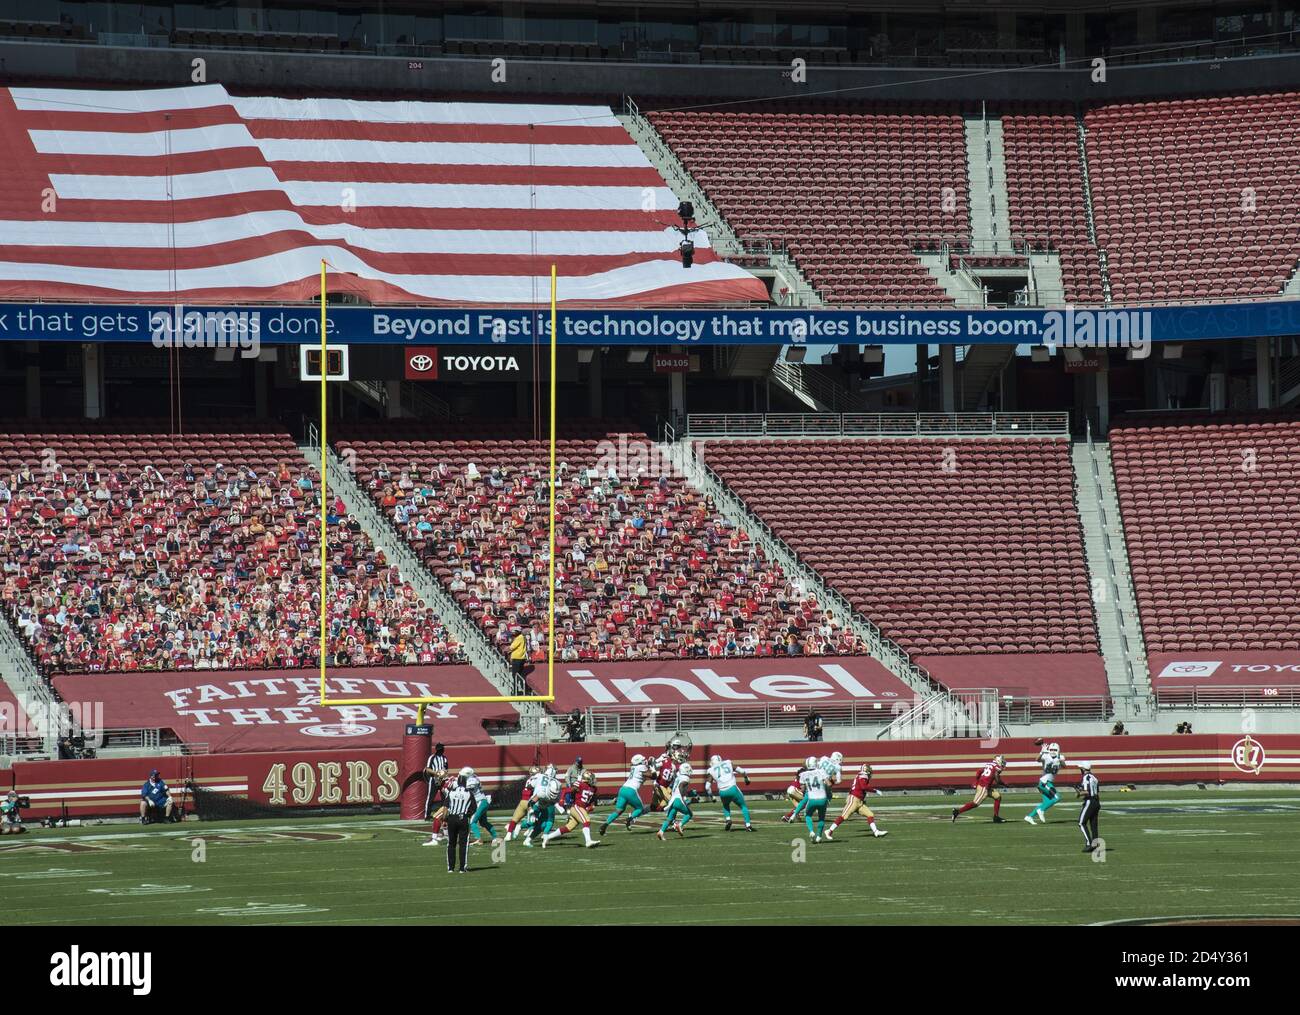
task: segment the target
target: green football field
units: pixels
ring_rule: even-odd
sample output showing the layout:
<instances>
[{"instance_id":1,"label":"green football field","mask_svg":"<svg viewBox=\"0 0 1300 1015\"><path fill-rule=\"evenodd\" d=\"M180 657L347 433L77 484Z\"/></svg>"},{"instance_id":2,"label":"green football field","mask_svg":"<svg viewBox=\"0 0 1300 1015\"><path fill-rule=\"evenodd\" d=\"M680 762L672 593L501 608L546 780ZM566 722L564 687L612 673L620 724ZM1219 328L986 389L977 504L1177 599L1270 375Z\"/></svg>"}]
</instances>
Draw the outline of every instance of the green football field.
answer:
<instances>
[{"instance_id":1,"label":"green football field","mask_svg":"<svg viewBox=\"0 0 1300 1015\"><path fill-rule=\"evenodd\" d=\"M599 848L583 849L579 832L543 849L476 847L466 876L446 873L444 847L420 847L428 828L378 816L157 825L105 824L0 838L0 882L8 925L271 924L585 924L620 923L1071 924L1212 916L1300 918L1300 852L1294 845L1300 821L1300 791L1264 787L1247 790L1178 790L1154 788L1107 796L1100 826L1106 845L1103 863L1084 853L1072 798L1054 808L1046 826L1029 827L1022 819L1037 797L1010 793L1004 804L1005 824L993 825L989 803L951 824L952 796L891 794L871 800L888 837L872 839L860 817L842 828L834 843L810 844L803 828L780 823L781 804L751 796L757 832L724 832L717 805L700 804L684 838L657 841L650 825L612 829Z\"/></svg>"}]
</instances>

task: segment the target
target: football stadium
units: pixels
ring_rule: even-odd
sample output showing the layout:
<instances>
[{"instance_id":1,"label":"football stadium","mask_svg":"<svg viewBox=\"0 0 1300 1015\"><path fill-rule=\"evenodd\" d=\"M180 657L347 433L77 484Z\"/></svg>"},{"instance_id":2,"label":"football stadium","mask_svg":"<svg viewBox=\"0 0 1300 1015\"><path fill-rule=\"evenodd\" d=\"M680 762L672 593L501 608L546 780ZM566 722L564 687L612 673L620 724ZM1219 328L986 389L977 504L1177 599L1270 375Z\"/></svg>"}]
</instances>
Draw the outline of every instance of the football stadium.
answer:
<instances>
[{"instance_id":1,"label":"football stadium","mask_svg":"<svg viewBox=\"0 0 1300 1015\"><path fill-rule=\"evenodd\" d=\"M718 925L1199 926L1238 946L1249 927L1300 920L1300 0L930 0L832 3L270 0L120 3L0 1L0 494L0 870L9 927L83 934L142 926L287 926ZM51 983L93 985L74 954Z\"/></svg>"}]
</instances>

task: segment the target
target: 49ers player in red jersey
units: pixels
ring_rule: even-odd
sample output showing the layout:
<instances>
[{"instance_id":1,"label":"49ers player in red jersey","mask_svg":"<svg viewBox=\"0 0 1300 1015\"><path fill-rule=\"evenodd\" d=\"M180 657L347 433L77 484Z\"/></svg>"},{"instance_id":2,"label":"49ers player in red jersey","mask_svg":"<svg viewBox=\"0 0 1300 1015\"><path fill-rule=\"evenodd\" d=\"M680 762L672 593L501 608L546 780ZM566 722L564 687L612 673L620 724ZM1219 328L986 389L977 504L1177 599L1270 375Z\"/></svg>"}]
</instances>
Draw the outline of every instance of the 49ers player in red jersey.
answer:
<instances>
[{"instance_id":1,"label":"49ers player in red jersey","mask_svg":"<svg viewBox=\"0 0 1300 1015\"><path fill-rule=\"evenodd\" d=\"M1003 823L1004 819L1000 815L1001 794L999 787L1004 786L1000 775L1006 766L1003 755L998 755L989 763L984 766L977 775L974 785L974 795L972 800L961 807L952 809L951 819L955 823L959 815L979 806L987 796L993 798L993 823Z\"/></svg>"},{"instance_id":2,"label":"49ers player in red jersey","mask_svg":"<svg viewBox=\"0 0 1300 1015\"><path fill-rule=\"evenodd\" d=\"M671 747L655 760L655 779L653 787L651 810L656 811L666 809L672 794L672 790L680 764L685 754L679 749Z\"/></svg>"},{"instance_id":3,"label":"49ers player in red jersey","mask_svg":"<svg viewBox=\"0 0 1300 1015\"><path fill-rule=\"evenodd\" d=\"M865 804L865 797L872 791L870 787L872 769L870 765L863 763L849 790L848 798L840 816L836 818L824 835L828 840L832 839L834 831L847 819L859 813L865 816L874 837L883 837L889 833L877 827L874 812Z\"/></svg>"},{"instance_id":4,"label":"49ers player in red jersey","mask_svg":"<svg viewBox=\"0 0 1300 1015\"><path fill-rule=\"evenodd\" d=\"M590 829L590 812L595 808L597 797L596 777L593 771L583 769L572 789L573 797L567 813L568 819L564 826L545 834L542 838L542 847L546 848L548 843L580 827L583 833L585 847L592 848L600 845L599 840L593 840Z\"/></svg>"}]
</instances>

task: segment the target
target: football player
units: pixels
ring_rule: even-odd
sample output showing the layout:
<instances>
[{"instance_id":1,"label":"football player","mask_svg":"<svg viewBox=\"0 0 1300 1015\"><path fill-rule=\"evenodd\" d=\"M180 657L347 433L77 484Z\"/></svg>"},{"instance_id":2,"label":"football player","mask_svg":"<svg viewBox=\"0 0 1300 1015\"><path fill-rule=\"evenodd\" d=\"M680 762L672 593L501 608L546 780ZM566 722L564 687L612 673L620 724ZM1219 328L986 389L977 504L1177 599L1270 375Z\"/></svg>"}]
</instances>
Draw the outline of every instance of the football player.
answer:
<instances>
[{"instance_id":1,"label":"football player","mask_svg":"<svg viewBox=\"0 0 1300 1015\"><path fill-rule=\"evenodd\" d=\"M810 757L805 760L805 770L800 774L801 786L804 795L805 819L809 834L815 843L821 842L824 829L828 801L827 780L826 774L816 758ZM813 824L814 816L819 822L815 831Z\"/></svg>"},{"instance_id":2,"label":"football player","mask_svg":"<svg viewBox=\"0 0 1300 1015\"><path fill-rule=\"evenodd\" d=\"M665 820L656 834L661 841L665 841L665 833L670 827L677 832L679 836L684 836L684 826L694 816L685 798L685 791L689 784L693 771L689 763L682 763L679 768L674 783Z\"/></svg>"},{"instance_id":3,"label":"football player","mask_svg":"<svg viewBox=\"0 0 1300 1015\"><path fill-rule=\"evenodd\" d=\"M807 767L800 765L793 774L790 783L786 789L786 795L792 804L791 808L780 820L785 823L790 823L797 818L798 814L802 812L804 805L801 777Z\"/></svg>"},{"instance_id":4,"label":"football player","mask_svg":"<svg viewBox=\"0 0 1300 1015\"><path fill-rule=\"evenodd\" d=\"M611 824L622 817L623 812L630 808L632 812L626 821L625 827L630 830L636 819L644 813L645 808L640 796L640 788L650 773L650 762L640 753L633 755L628 776L618 793L615 803L615 808L600 826L600 833L602 838Z\"/></svg>"},{"instance_id":5,"label":"football player","mask_svg":"<svg viewBox=\"0 0 1300 1015\"><path fill-rule=\"evenodd\" d=\"M849 790L848 798L841 814L835 820L825 834L826 839L832 840L834 831L845 821L856 814L860 813L865 816L874 837L882 837L889 833L877 827L874 813L865 803L865 796L871 792L870 783L873 771L869 764L863 764Z\"/></svg>"},{"instance_id":6,"label":"football player","mask_svg":"<svg viewBox=\"0 0 1300 1015\"><path fill-rule=\"evenodd\" d=\"M651 810L658 811L667 808L679 766L684 759L677 749L668 749L654 761L655 774Z\"/></svg>"},{"instance_id":7,"label":"football player","mask_svg":"<svg viewBox=\"0 0 1300 1015\"><path fill-rule=\"evenodd\" d=\"M1024 818L1029 824L1035 824L1035 818L1042 824L1046 824L1045 813L1061 799L1055 785L1055 778L1065 764L1065 759L1057 742L1049 743L1044 746L1041 740L1037 742L1042 748L1038 758L1042 771L1037 787L1041 798L1040 803Z\"/></svg>"},{"instance_id":8,"label":"football player","mask_svg":"<svg viewBox=\"0 0 1300 1015\"><path fill-rule=\"evenodd\" d=\"M830 791L833 786L838 785L842 778L842 768L843 756L841 752L835 751L828 757L824 756L817 761L826 777L827 795L828 802L832 795Z\"/></svg>"},{"instance_id":9,"label":"football player","mask_svg":"<svg viewBox=\"0 0 1300 1015\"><path fill-rule=\"evenodd\" d=\"M521 823L529 813L530 808L529 804L541 775L541 769L535 765L530 767L528 776L521 794L521 798L507 824L504 838L508 841L513 839Z\"/></svg>"},{"instance_id":10,"label":"football player","mask_svg":"<svg viewBox=\"0 0 1300 1015\"><path fill-rule=\"evenodd\" d=\"M730 831L733 823L731 809L734 803L740 808L746 831L753 832L750 813L744 796L737 784L736 776L740 775L748 786L751 781L745 770L715 754L710 759L708 777L715 786L723 809L725 820L725 830Z\"/></svg>"},{"instance_id":11,"label":"football player","mask_svg":"<svg viewBox=\"0 0 1300 1015\"><path fill-rule=\"evenodd\" d=\"M1003 823L1004 819L1000 815L1001 792L999 787L1003 786L1001 775L1006 766L1004 755L997 755L993 760L984 766L976 776L973 799L959 808L952 808L951 819L954 823L960 815L979 806L987 796L993 798L993 823Z\"/></svg>"},{"instance_id":12,"label":"football player","mask_svg":"<svg viewBox=\"0 0 1300 1015\"><path fill-rule=\"evenodd\" d=\"M473 794L476 806L471 818L469 828L469 845L479 845L483 830L487 831L490 841L495 844L497 840L496 832L486 813L491 803L491 796L484 791L480 780L471 767L466 766L461 769L459 774L466 777L466 787Z\"/></svg>"},{"instance_id":13,"label":"football player","mask_svg":"<svg viewBox=\"0 0 1300 1015\"><path fill-rule=\"evenodd\" d=\"M444 841L440 831L447 816L446 799L449 792L457 783L457 777L455 773L446 772L432 778L438 785L437 790L430 793L429 801L434 808L431 815L432 825L432 833L430 838L421 845L438 845Z\"/></svg>"},{"instance_id":14,"label":"football player","mask_svg":"<svg viewBox=\"0 0 1300 1015\"><path fill-rule=\"evenodd\" d=\"M584 845L588 848L598 846L600 841L592 839L590 827L590 812L594 809L597 799L596 777L593 771L583 769L574 776L575 782L572 788L573 798L568 810L567 821L564 826L544 834L542 838L542 847L545 848L549 842L581 827L584 839Z\"/></svg>"},{"instance_id":15,"label":"football player","mask_svg":"<svg viewBox=\"0 0 1300 1015\"><path fill-rule=\"evenodd\" d=\"M531 847L540 830L541 838L554 829L555 809L562 790L561 784L554 764L546 766L537 782L530 802L532 814L532 821L524 838L524 846Z\"/></svg>"}]
</instances>

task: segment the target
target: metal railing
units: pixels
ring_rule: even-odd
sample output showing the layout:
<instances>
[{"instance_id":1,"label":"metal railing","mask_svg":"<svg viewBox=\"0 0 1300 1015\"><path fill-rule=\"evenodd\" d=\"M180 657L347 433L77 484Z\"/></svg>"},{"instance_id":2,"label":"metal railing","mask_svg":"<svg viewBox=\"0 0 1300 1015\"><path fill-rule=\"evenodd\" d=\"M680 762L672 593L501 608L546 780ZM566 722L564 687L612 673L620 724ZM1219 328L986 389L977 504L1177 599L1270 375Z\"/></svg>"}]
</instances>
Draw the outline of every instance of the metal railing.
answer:
<instances>
[{"instance_id":1,"label":"metal railing","mask_svg":"<svg viewBox=\"0 0 1300 1015\"><path fill-rule=\"evenodd\" d=\"M807 369L807 364L777 360L773 365L771 372L773 379L790 390L801 393L836 413L860 411L863 404L863 398L836 384L818 371Z\"/></svg>"},{"instance_id":2,"label":"metal railing","mask_svg":"<svg viewBox=\"0 0 1300 1015\"><path fill-rule=\"evenodd\" d=\"M1044 412L1039 413L847 413L783 414L688 414L686 435L687 439L778 437L1069 437L1069 412Z\"/></svg>"},{"instance_id":3,"label":"metal railing","mask_svg":"<svg viewBox=\"0 0 1300 1015\"><path fill-rule=\"evenodd\" d=\"M1158 688L1154 693L1156 707L1164 709L1183 708L1236 708L1244 706L1257 707L1300 708L1300 685L1212 686L1194 685L1176 688Z\"/></svg>"},{"instance_id":4,"label":"metal railing","mask_svg":"<svg viewBox=\"0 0 1300 1015\"><path fill-rule=\"evenodd\" d=\"M727 704L687 704L627 707L623 706L591 706L586 711L586 731L589 738L614 737L665 730L715 729L726 730L787 729L801 731L810 711L809 706L769 702ZM884 726L891 722L896 714L891 700L874 699L843 702L818 702L814 708L827 726Z\"/></svg>"},{"instance_id":5,"label":"metal railing","mask_svg":"<svg viewBox=\"0 0 1300 1015\"><path fill-rule=\"evenodd\" d=\"M1006 724L1035 724L1053 722L1071 722L1108 721L1118 715L1126 718L1139 714L1127 703L1119 705L1125 699L1116 699L1109 695L1087 696L1068 695L1062 696L1041 695L1033 697L1006 696L1001 699L1000 708L1002 722Z\"/></svg>"},{"instance_id":6,"label":"metal railing","mask_svg":"<svg viewBox=\"0 0 1300 1015\"><path fill-rule=\"evenodd\" d=\"M917 698L913 706L900 714L883 730L877 734L877 739L996 738L1003 730L997 691L993 689L965 689L950 691L939 691Z\"/></svg>"}]
</instances>

